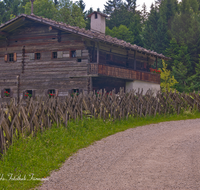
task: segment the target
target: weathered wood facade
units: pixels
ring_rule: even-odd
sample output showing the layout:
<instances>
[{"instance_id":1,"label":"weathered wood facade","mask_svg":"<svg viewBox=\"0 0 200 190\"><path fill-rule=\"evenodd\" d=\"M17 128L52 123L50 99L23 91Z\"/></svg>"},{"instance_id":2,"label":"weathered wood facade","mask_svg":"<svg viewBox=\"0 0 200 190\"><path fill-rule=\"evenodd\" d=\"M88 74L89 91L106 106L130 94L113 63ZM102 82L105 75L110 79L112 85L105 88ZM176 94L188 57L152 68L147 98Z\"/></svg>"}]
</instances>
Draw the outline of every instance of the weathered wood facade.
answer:
<instances>
[{"instance_id":1,"label":"weathered wood facade","mask_svg":"<svg viewBox=\"0 0 200 190\"><path fill-rule=\"evenodd\" d=\"M91 90L97 90L101 88L108 90L115 88L125 87L126 81L139 80L160 84L160 77L156 74L149 73L150 66L157 58L168 59L162 55L128 44L124 45L125 42L114 38L105 39L100 35L90 31L73 27L47 19L42 18L34 15L21 15L16 18L0 26L0 81L1 97L5 97L4 90L9 90L10 94L9 97L22 97L27 91L34 96L40 96L47 95L51 92L57 96L64 96L77 90L88 92ZM121 46L118 42L122 42Z\"/></svg>"}]
</instances>

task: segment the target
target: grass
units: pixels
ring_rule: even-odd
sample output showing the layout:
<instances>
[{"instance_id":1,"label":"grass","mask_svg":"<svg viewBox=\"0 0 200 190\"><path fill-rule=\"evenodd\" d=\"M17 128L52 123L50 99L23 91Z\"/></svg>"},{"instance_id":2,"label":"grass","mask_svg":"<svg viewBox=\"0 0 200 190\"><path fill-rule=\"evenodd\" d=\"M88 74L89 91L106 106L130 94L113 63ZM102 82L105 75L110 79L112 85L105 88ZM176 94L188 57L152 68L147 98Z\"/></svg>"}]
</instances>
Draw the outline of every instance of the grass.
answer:
<instances>
[{"instance_id":1,"label":"grass","mask_svg":"<svg viewBox=\"0 0 200 190\"><path fill-rule=\"evenodd\" d=\"M41 134L38 133L35 137L31 137L25 138L22 136L17 140L14 141L13 145L9 148L7 152L0 161L0 190L24 190L36 187L42 182L38 180L31 180L32 174L34 178L47 178L52 170L58 169L67 158L80 149L90 145L96 141L108 136L127 129L145 125L167 121L182 120L200 118L200 113L198 112L192 113L190 110L180 115L171 115L163 116L157 115L156 117L136 118L131 117L127 120L105 121L98 119L83 119L85 120L70 123L67 129L62 126L58 127L54 126L51 129L47 130ZM25 179L27 180L9 180L10 177L14 178Z\"/></svg>"}]
</instances>

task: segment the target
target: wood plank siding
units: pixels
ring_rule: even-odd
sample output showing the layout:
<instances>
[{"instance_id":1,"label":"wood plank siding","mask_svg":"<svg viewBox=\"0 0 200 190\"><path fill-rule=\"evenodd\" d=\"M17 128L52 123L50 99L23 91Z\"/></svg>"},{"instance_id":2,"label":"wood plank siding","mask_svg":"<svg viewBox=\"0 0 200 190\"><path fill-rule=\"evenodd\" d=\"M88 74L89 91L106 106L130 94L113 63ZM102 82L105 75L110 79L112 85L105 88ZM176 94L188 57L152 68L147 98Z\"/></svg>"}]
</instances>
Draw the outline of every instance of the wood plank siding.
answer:
<instances>
[{"instance_id":1,"label":"wood plank siding","mask_svg":"<svg viewBox=\"0 0 200 190\"><path fill-rule=\"evenodd\" d=\"M95 64L89 64L88 66L88 70L89 74L96 74L100 76L115 77L115 78L131 80L139 80L143 81L152 82L158 84L160 84L160 76L159 74L155 74L147 72L136 71L131 69L122 68L115 66L111 66L99 64Z\"/></svg>"},{"instance_id":2,"label":"wood plank siding","mask_svg":"<svg viewBox=\"0 0 200 190\"><path fill-rule=\"evenodd\" d=\"M5 40L1 40L0 47L0 85L1 89L10 88L13 92L13 97L17 97L17 76L20 76L20 96L22 96L24 91L29 90L36 90L36 96L40 96L45 95L48 89L54 89L58 90L58 96L65 96L73 89L79 89L87 91L88 80L87 75L88 51L85 47L82 37L64 32L60 33L62 41L58 43L58 35L59 31L56 29L49 30L48 26L37 24L30 27L21 27L15 30L16 31L9 36L9 40L6 44ZM10 53L16 56L16 60L10 61L9 58ZM35 57L35 53L40 53L40 60ZM71 52L76 51L76 57L72 57ZM52 57L53 52L57 52L57 58ZM76 76L86 76L83 78L79 78ZM7 55L7 60L4 59Z\"/></svg>"},{"instance_id":3,"label":"wood plank siding","mask_svg":"<svg viewBox=\"0 0 200 190\"><path fill-rule=\"evenodd\" d=\"M128 81L139 80L160 84L160 75L150 73L149 69L158 58L163 59L169 59L163 55L140 47L106 35L75 27L69 26L63 23L60 23L34 15L21 15L0 26L0 83L1 97L5 97L4 89L6 89L10 92L11 96L16 98L23 97L25 92L33 90L35 96L41 96L48 95L48 90L55 90L57 95L63 97L76 90L87 92L104 88L108 91L114 88L117 90L121 87L125 88Z\"/></svg>"}]
</instances>

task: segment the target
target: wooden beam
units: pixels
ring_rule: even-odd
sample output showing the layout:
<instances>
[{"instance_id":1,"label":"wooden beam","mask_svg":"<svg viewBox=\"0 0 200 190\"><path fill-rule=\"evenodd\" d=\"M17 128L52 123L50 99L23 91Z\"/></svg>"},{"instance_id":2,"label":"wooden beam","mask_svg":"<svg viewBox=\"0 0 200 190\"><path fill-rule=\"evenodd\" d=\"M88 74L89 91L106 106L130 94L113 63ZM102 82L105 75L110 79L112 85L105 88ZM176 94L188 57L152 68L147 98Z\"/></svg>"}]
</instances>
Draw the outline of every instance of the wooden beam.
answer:
<instances>
[{"instance_id":1,"label":"wooden beam","mask_svg":"<svg viewBox=\"0 0 200 190\"><path fill-rule=\"evenodd\" d=\"M99 43L97 41L97 64L99 64Z\"/></svg>"},{"instance_id":2,"label":"wooden beam","mask_svg":"<svg viewBox=\"0 0 200 190\"><path fill-rule=\"evenodd\" d=\"M157 70L157 65L158 59L156 56L156 68Z\"/></svg>"}]
</instances>

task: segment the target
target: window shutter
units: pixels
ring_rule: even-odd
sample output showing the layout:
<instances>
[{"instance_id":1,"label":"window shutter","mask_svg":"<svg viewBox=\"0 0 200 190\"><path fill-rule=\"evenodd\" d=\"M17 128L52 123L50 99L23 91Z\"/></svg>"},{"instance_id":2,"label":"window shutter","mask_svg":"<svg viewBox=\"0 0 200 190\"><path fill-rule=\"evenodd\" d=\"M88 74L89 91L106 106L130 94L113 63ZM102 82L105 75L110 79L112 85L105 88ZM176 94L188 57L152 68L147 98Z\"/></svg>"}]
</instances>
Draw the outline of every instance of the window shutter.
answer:
<instances>
[{"instance_id":1,"label":"window shutter","mask_svg":"<svg viewBox=\"0 0 200 190\"><path fill-rule=\"evenodd\" d=\"M83 89L79 89L79 93L83 93Z\"/></svg>"},{"instance_id":2,"label":"window shutter","mask_svg":"<svg viewBox=\"0 0 200 190\"><path fill-rule=\"evenodd\" d=\"M82 51L80 50L76 50L76 57L81 57L82 55Z\"/></svg>"},{"instance_id":3,"label":"window shutter","mask_svg":"<svg viewBox=\"0 0 200 190\"><path fill-rule=\"evenodd\" d=\"M8 54L5 54L4 59L5 62L8 62Z\"/></svg>"},{"instance_id":4,"label":"window shutter","mask_svg":"<svg viewBox=\"0 0 200 190\"><path fill-rule=\"evenodd\" d=\"M35 58L35 53L30 53L29 56L30 60L34 60Z\"/></svg>"},{"instance_id":5,"label":"window shutter","mask_svg":"<svg viewBox=\"0 0 200 190\"><path fill-rule=\"evenodd\" d=\"M5 97L4 96L4 90L5 89L1 90L1 98Z\"/></svg>"},{"instance_id":6,"label":"window shutter","mask_svg":"<svg viewBox=\"0 0 200 190\"><path fill-rule=\"evenodd\" d=\"M17 60L17 53L14 53L14 62L18 61Z\"/></svg>"},{"instance_id":7,"label":"window shutter","mask_svg":"<svg viewBox=\"0 0 200 190\"><path fill-rule=\"evenodd\" d=\"M58 89L55 89L55 97L58 97Z\"/></svg>"},{"instance_id":8,"label":"window shutter","mask_svg":"<svg viewBox=\"0 0 200 190\"><path fill-rule=\"evenodd\" d=\"M57 58L63 58L63 51L58 51L57 54Z\"/></svg>"}]
</instances>

